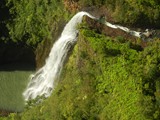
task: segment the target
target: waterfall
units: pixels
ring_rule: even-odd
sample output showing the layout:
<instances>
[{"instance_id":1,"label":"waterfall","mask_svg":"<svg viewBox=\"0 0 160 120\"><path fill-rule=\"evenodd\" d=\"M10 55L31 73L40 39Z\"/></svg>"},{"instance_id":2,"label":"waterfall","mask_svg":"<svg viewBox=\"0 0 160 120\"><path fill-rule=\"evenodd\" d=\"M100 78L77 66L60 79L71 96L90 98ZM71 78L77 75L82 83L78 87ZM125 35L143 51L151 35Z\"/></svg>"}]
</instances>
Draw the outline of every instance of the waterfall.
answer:
<instances>
[{"instance_id":1,"label":"waterfall","mask_svg":"<svg viewBox=\"0 0 160 120\"><path fill-rule=\"evenodd\" d=\"M55 81L59 76L61 72L63 65L65 59L70 48L76 41L78 33L78 31L76 28L77 24L80 23L81 23L83 16L86 15L91 18L95 19L95 18L86 12L79 12L67 23L60 37L55 43L52 48L48 58L46 61L45 65L41 68L34 74L30 76L30 81L26 89L23 94L25 100L27 101L31 99L35 99L38 96L45 95L45 97L51 96L50 95L51 93L54 88L54 83Z\"/></svg>"},{"instance_id":2,"label":"waterfall","mask_svg":"<svg viewBox=\"0 0 160 120\"><path fill-rule=\"evenodd\" d=\"M45 95L45 97L51 96L50 95L51 93L54 88L55 81L59 76L61 72L64 62L67 56L67 54L71 47L73 46L77 39L78 34L78 30L76 28L77 24L82 22L82 19L84 15L85 15L93 19L98 20L98 19L90 15L89 13L85 12L79 12L67 23L60 37L55 43L52 48L48 58L46 61L45 65L41 68L34 74L30 76L30 81L26 89L23 93L24 99L27 101L31 99L35 99L38 96ZM132 35L137 37L141 37L141 33L139 32L133 31L125 27L118 25L114 25L106 21L103 24L114 29L118 29L118 28Z\"/></svg>"},{"instance_id":3,"label":"waterfall","mask_svg":"<svg viewBox=\"0 0 160 120\"><path fill-rule=\"evenodd\" d=\"M125 27L118 25L114 25L106 21L105 22L104 24L109 27L114 29L118 29L118 28L136 37L141 38L141 34L143 33L135 31L129 29L126 27Z\"/></svg>"}]
</instances>

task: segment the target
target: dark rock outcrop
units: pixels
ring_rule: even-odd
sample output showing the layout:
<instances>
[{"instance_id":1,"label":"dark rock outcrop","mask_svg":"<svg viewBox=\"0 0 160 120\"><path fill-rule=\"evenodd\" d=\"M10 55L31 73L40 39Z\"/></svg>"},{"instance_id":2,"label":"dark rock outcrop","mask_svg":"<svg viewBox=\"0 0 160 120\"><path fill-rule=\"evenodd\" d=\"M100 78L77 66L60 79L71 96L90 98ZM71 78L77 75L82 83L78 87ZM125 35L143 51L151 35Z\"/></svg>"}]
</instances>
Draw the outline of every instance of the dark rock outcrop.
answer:
<instances>
[{"instance_id":1,"label":"dark rock outcrop","mask_svg":"<svg viewBox=\"0 0 160 120\"><path fill-rule=\"evenodd\" d=\"M94 20L86 16L85 18L84 16L84 21L86 21L88 25L91 29L95 29L97 32L113 38L114 38L118 36L122 36L127 39L130 39L134 41L136 40L136 37L133 36L119 29L117 29L111 28L101 23L97 20Z\"/></svg>"}]
</instances>

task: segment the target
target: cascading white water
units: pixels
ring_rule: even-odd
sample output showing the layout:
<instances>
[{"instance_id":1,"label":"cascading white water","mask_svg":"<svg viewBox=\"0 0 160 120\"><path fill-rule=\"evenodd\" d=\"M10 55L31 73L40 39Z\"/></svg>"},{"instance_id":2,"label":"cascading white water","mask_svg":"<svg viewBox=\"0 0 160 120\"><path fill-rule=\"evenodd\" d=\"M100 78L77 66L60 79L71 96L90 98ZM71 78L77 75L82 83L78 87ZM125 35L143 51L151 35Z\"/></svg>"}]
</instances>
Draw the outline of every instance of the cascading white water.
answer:
<instances>
[{"instance_id":1,"label":"cascading white water","mask_svg":"<svg viewBox=\"0 0 160 120\"><path fill-rule=\"evenodd\" d=\"M23 94L24 97L26 101L30 99L33 99L37 97L38 96L45 95L45 97L51 96L50 95L51 93L54 88L54 83L57 78L60 74L63 66L64 61L70 48L76 41L78 33L78 31L76 28L77 24L80 23L81 23L83 16L86 15L91 18L94 19L99 20L88 13L86 12L79 12L71 19L65 27L60 37L55 43L52 48L48 58L46 61L45 65L34 74L30 76L30 81L26 89ZM133 31L125 27L118 25L114 25L106 21L105 22L104 24L111 28L118 29L118 28L132 35L137 37L141 37L140 32Z\"/></svg>"},{"instance_id":2,"label":"cascading white water","mask_svg":"<svg viewBox=\"0 0 160 120\"><path fill-rule=\"evenodd\" d=\"M54 82L60 74L61 70L63 66L64 61L70 48L76 41L78 33L78 31L76 28L77 24L80 23L81 23L83 16L86 15L91 18L95 19L95 18L86 12L79 12L71 19L65 27L62 33L60 38L56 41L52 48L48 58L46 61L45 65L34 74L30 76L30 81L26 89L23 94L24 97L26 101L30 99L33 99L37 97L38 96L45 95L45 97L51 96L50 95L51 93L54 88Z\"/></svg>"},{"instance_id":3,"label":"cascading white water","mask_svg":"<svg viewBox=\"0 0 160 120\"><path fill-rule=\"evenodd\" d=\"M129 29L126 27L125 27L118 25L114 25L108 22L105 22L105 26L106 25L111 28L118 29L118 28L136 37L140 38L141 36L141 32L134 31Z\"/></svg>"}]
</instances>

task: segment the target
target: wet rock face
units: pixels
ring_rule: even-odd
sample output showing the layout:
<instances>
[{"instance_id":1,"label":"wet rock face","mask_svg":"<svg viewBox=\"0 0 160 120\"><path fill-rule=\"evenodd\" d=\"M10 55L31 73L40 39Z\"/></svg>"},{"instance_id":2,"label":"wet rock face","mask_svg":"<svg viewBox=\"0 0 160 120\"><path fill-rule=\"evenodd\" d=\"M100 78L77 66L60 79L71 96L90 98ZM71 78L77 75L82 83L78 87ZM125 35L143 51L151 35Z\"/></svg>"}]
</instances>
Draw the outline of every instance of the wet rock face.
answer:
<instances>
[{"instance_id":1,"label":"wet rock face","mask_svg":"<svg viewBox=\"0 0 160 120\"><path fill-rule=\"evenodd\" d=\"M53 45L56 40L60 37L61 33L62 32L64 27L66 23L64 20L60 20L60 21L53 25L52 26L53 30L51 31L52 33L52 37L47 39L47 38L42 41L38 46L35 51L35 55L36 55L35 59L36 63L36 69L38 69L42 67L45 63L46 58L48 58L48 56Z\"/></svg>"},{"instance_id":2,"label":"wet rock face","mask_svg":"<svg viewBox=\"0 0 160 120\"><path fill-rule=\"evenodd\" d=\"M139 38L137 37L136 37L130 33L128 33L118 28L113 28L109 27L104 24L107 20L105 14L103 14L98 18L97 16L97 20L94 20L86 16L85 16L83 20L86 22L87 22L88 26L92 29L96 30L98 33L103 34L110 37L114 38L120 36L121 36L127 40L130 40L131 42L138 43L137 39ZM138 32L140 36L139 37L141 41L141 46L144 47L148 44L146 43L154 40L154 38L158 38L159 40L160 36L160 32L159 30L155 30L149 29L144 30L140 28L135 28L139 31L140 31L142 32ZM132 31L132 27L130 30Z\"/></svg>"},{"instance_id":3,"label":"wet rock face","mask_svg":"<svg viewBox=\"0 0 160 120\"><path fill-rule=\"evenodd\" d=\"M122 36L126 39L129 39L135 41L136 39L137 38L119 29L117 29L111 28L103 24L98 20L94 20L86 16L85 18L84 16L84 21L86 21L90 28L93 29L97 30L97 32L113 38L120 36ZM103 17L102 15L101 17Z\"/></svg>"},{"instance_id":4,"label":"wet rock face","mask_svg":"<svg viewBox=\"0 0 160 120\"><path fill-rule=\"evenodd\" d=\"M39 44L36 50L36 69L40 68L41 67L45 64L45 60L48 56L53 43L52 42L51 40L47 39L46 39L40 44Z\"/></svg>"},{"instance_id":5,"label":"wet rock face","mask_svg":"<svg viewBox=\"0 0 160 120\"><path fill-rule=\"evenodd\" d=\"M108 9L106 6L96 7L98 6L93 6L89 7L86 7L81 9L81 11L85 11L89 13L97 18L100 18L101 16L105 16L105 17L108 22L115 23L115 21L113 17L112 16L112 12L109 10Z\"/></svg>"},{"instance_id":6,"label":"wet rock face","mask_svg":"<svg viewBox=\"0 0 160 120\"><path fill-rule=\"evenodd\" d=\"M141 33L141 39L145 42L147 42L151 41L155 38L160 38L160 31L158 30L146 29L145 32Z\"/></svg>"}]
</instances>

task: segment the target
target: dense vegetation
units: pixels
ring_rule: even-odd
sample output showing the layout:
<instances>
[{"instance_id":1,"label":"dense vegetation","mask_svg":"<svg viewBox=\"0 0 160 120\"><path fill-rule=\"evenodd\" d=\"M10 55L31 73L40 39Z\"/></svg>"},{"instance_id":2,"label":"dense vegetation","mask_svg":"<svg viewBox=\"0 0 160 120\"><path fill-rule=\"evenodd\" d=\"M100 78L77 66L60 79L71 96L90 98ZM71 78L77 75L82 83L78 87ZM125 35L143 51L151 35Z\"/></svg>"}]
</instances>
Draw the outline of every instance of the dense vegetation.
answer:
<instances>
[{"instance_id":1,"label":"dense vegetation","mask_svg":"<svg viewBox=\"0 0 160 120\"><path fill-rule=\"evenodd\" d=\"M9 34L9 36L4 36L3 37L4 40L8 40L7 37L9 37L9 40L13 41L17 43L22 43L28 46L35 48L37 45L39 43L46 38L52 38L51 33L56 32L57 28L56 29L59 20L64 19L64 21L67 20L68 16L67 12L64 13L64 9L62 9L62 3L58 0L51 0L53 1L47 0L48 1L40 0L28 0L22 1L6 0L2 0L4 1L1 7L2 11L4 9L8 9L9 11L9 13L8 13L10 17L6 21L4 20L0 23L5 23L7 28L8 28ZM7 38L4 39L4 37L5 37ZM2 40L2 35L1 38ZM6 7L5 5L6 3Z\"/></svg>"},{"instance_id":2,"label":"dense vegetation","mask_svg":"<svg viewBox=\"0 0 160 120\"><path fill-rule=\"evenodd\" d=\"M63 0L66 1L73 1L78 2L79 5L83 8L83 7L98 6L98 7L105 6L111 14L114 19L115 22L126 24L135 26L144 27L159 28L160 26L160 1L158 0Z\"/></svg>"},{"instance_id":3,"label":"dense vegetation","mask_svg":"<svg viewBox=\"0 0 160 120\"><path fill-rule=\"evenodd\" d=\"M9 116L16 119L25 120L37 119L58 120L68 119L73 120L91 120L95 119L106 120L151 120L160 120L160 97L159 93L160 89L159 73L160 71L159 67L160 55L159 51L160 47L159 44L159 40L155 40L155 41L149 44L149 46L143 49L138 46L140 45L135 45L127 41L121 37L118 37L114 39L96 33L92 30L82 27L78 43L74 48L73 52L64 68L58 85L50 98L47 99L42 103L37 106L27 109L22 113L18 115L12 114Z\"/></svg>"},{"instance_id":4,"label":"dense vegetation","mask_svg":"<svg viewBox=\"0 0 160 120\"><path fill-rule=\"evenodd\" d=\"M116 21L124 23L131 24L137 26L145 27L145 28L150 26L151 28L156 27L158 28L160 23L159 18L160 20L160 1L158 0L118 0L111 0L110 3L110 7L111 7L113 12L113 16L116 20Z\"/></svg>"},{"instance_id":5,"label":"dense vegetation","mask_svg":"<svg viewBox=\"0 0 160 120\"><path fill-rule=\"evenodd\" d=\"M159 22L160 16L160 1L158 0L63 0L63 2L59 0L45 0L47 1L41 0L27 0L23 1L7 0L1 0L0 10L1 10L2 17L0 18L1 32L0 41L13 41L19 43L23 42L22 43L32 47L35 48L37 45L39 43L46 38L50 38L52 33L56 32L58 25L57 25L59 20L60 21L63 17L63 19L68 20L68 13L65 8L64 10L64 5L66 5L65 7L72 10L71 12L74 12L82 9L88 7L95 6L99 8L100 7L105 6L107 9L110 13L113 18L115 23L116 22L131 25L148 28L147 27L155 28L159 28L160 26L160 20Z\"/></svg>"},{"instance_id":6,"label":"dense vegetation","mask_svg":"<svg viewBox=\"0 0 160 120\"><path fill-rule=\"evenodd\" d=\"M140 47L141 40L135 44L130 41L123 38L123 36L117 36L115 39L101 34L90 28L85 23L79 26L80 32L77 44L75 46L62 72L59 82L52 95L41 103L37 105L32 104L35 100L29 102L29 104L22 113L11 113L8 117L0 119L9 120L66 120L64 119L73 120L149 120L160 120L160 74L159 76L160 68L160 39L153 39L153 41L149 42L145 48ZM153 26L158 28L160 24L160 4L159 0L63 0L62 2L59 0L25 0L21 1L9 0L1 0L3 1L0 7L1 10L5 10L10 15L1 20L0 23L6 31L0 37L0 41L13 41L16 43L22 43L35 49L39 45L45 40L45 38L49 39L53 37L54 33L58 31L59 25L69 20L73 12L83 8L93 6L100 7L104 6L111 12L115 22L131 25L145 27ZM65 9L64 8L63 2L68 6L67 1L79 6L70 13Z\"/></svg>"}]
</instances>

